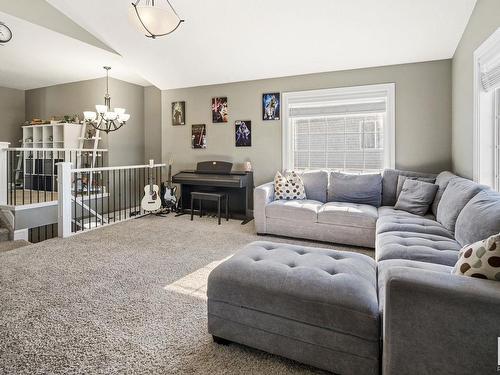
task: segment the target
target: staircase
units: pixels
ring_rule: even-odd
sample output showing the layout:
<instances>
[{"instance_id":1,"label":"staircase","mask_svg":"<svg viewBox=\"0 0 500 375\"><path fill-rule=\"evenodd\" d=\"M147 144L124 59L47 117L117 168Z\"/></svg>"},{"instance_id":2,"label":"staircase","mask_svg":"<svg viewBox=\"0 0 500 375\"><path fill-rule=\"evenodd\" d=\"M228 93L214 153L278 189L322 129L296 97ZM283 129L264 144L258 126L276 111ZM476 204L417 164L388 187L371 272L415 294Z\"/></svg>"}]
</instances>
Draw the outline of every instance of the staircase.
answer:
<instances>
[{"instance_id":1,"label":"staircase","mask_svg":"<svg viewBox=\"0 0 500 375\"><path fill-rule=\"evenodd\" d=\"M0 211L0 253L11 250L21 247L26 246L30 244L28 241L20 240L15 241L11 241L10 231L5 223L2 213Z\"/></svg>"}]
</instances>

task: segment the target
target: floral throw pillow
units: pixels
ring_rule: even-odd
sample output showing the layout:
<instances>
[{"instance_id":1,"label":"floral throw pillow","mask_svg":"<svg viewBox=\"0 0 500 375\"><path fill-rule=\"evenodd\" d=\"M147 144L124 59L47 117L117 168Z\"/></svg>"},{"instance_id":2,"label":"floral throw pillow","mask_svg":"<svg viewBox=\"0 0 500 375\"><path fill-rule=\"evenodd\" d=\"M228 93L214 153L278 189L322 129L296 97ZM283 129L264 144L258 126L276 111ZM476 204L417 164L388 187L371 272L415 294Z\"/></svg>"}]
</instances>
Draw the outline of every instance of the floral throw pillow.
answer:
<instances>
[{"instance_id":1,"label":"floral throw pillow","mask_svg":"<svg viewBox=\"0 0 500 375\"><path fill-rule=\"evenodd\" d=\"M494 235L485 240L479 241L471 245L466 246L460 251L459 258L452 272L454 274L492 280L500 281L500 233L495 235Z\"/></svg>"},{"instance_id":2,"label":"floral throw pillow","mask_svg":"<svg viewBox=\"0 0 500 375\"><path fill-rule=\"evenodd\" d=\"M275 200L301 200L306 199L304 184L300 176L296 172L292 171L285 176L284 176L279 172L276 173L274 180L275 196Z\"/></svg>"}]
</instances>

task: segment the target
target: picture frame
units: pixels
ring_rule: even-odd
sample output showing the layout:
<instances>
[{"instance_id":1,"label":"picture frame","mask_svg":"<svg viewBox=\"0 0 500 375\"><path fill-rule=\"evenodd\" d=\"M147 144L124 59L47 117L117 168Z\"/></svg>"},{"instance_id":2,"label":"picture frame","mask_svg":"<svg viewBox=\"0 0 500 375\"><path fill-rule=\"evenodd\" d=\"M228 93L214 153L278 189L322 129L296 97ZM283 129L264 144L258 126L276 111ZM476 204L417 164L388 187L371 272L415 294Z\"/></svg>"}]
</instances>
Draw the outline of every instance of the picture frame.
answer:
<instances>
[{"instance_id":1,"label":"picture frame","mask_svg":"<svg viewBox=\"0 0 500 375\"><path fill-rule=\"evenodd\" d=\"M172 120L172 125L174 126L185 125L186 123L186 108L185 101L177 101L171 103L172 109L172 114L171 112Z\"/></svg>"},{"instance_id":2,"label":"picture frame","mask_svg":"<svg viewBox=\"0 0 500 375\"><path fill-rule=\"evenodd\" d=\"M235 147L251 147L252 143L252 139L251 122L250 120L242 120L238 121L235 121Z\"/></svg>"},{"instance_id":3,"label":"picture frame","mask_svg":"<svg viewBox=\"0 0 500 375\"><path fill-rule=\"evenodd\" d=\"M191 140L191 145L193 149L206 149L207 147L206 134L206 125L204 124L193 124L192 126L191 135L192 133Z\"/></svg>"},{"instance_id":4,"label":"picture frame","mask_svg":"<svg viewBox=\"0 0 500 375\"><path fill-rule=\"evenodd\" d=\"M281 100L279 91L272 93L264 93L262 96L262 117L263 121L269 121L280 120Z\"/></svg>"},{"instance_id":5,"label":"picture frame","mask_svg":"<svg viewBox=\"0 0 500 375\"><path fill-rule=\"evenodd\" d=\"M227 97L213 97L212 100L211 111L212 109L212 123L224 123L228 122L228 101Z\"/></svg>"}]
</instances>

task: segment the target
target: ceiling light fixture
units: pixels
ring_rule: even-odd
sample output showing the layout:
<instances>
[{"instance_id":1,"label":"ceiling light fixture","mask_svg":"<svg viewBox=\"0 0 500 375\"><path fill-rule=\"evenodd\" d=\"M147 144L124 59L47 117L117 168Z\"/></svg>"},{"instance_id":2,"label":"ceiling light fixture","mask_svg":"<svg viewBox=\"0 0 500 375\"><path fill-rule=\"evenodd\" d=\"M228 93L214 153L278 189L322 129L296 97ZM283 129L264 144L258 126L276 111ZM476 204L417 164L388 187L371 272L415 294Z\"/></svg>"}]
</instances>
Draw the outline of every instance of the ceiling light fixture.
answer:
<instances>
[{"instance_id":1,"label":"ceiling light fixture","mask_svg":"<svg viewBox=\"0 0 500 375\"><path fill-rule=\"evenodd\" d=\"M96 112L90 111L85 111L84 116L85 122L98 130L102 130L107 133L118 130L120 128L130 119L130 115L126 113L124 108L115 108L114 111L110 111L111 98L109 94L109 71L112 67L106 66L102 67L106 70L106 84L105 105L95 105Z\"/></svg>"},{"instance_id":2,"label":"ceiling light fixture","mask_svg":"<svg viewBox=\"0 0 500 375\"><path fill-rule=\"evenodd\" d=\"M184 20L180 19L180 18L168 0L137 0L131 4L130 13L132 19L141 32L145 32L147 37L154 39L157 37L168 35L176 30Z\"/></svg>"}]
</instances>

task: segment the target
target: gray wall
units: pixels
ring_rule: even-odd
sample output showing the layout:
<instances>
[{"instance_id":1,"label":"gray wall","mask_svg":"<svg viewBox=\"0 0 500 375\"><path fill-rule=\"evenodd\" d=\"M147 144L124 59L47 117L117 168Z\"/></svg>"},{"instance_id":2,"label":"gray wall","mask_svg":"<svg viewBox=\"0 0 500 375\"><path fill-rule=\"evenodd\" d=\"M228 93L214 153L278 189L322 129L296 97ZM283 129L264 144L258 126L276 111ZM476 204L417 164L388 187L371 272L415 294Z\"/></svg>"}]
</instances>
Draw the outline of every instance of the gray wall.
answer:
<instances>
[{"instance_id":1,"label":"gray wall","mask_svg":"<svg viewBox=\"0 0 500 375\"><path fill-rule=\"evenodd\" d=\"M145 151L145 160L154 159L158 164L161 160L162 126L161 94L161 90L153 86L144 88L144 129Z\"/></svg>"},{"instance_id":2,"label":"gray wall","mask_svg":"<svg viewBox=\"0 0 500 375\"><path fill-rule=\"evenodd\" d=\"M10 147L19 147L20 145L19 141L22 137L22 131L21 126L25 120L25 96L24 91L15 89L0 87L0 141L5 142L9 142L11 143Z\"/></svg>"},{"instance_id":3,"label":"gray wall","mask_svg":"<svg viewBox=\"0 0 500 375\"><path fill-rule=\"evenodd\" d=\"M112 132L107 136L103 131L101 134L103 139L101 148L109 148L109 165L114 166L137 164L144 164L144 87L110 78L109 85L109 90L111 97L111 107L123 107L132 116L125 126L116 132ZM60 116L68 114L77 114L82 118L84 110L95 110L95 104L104 104L105 78L96 79L41 88L26 91L26 119L36 118L49 119L53 116Z\"/></svg>"},{"instance_id":4,"label":"gray wall","mask_svg":"<svg viewBox=\"0 0 500 375\"><path fill-rule=\"evenodd\" d=\"M456 173L469 178L473 178L473 61L473 53L500 25L500 0L478 0L464 33L455 53L452 63L452 79L453 85L452 96L453 100L452 109L452 151L453 169Z\"/></svg>"},{"instance_id":5,"label":"gray wall","mask_svg":"<svg viewBox=\"0 0 500 375\"><path fill-rule=\"evenodd\" d=\"M281 92L395 82L396 86L396 166L400 168L430 172L438 172L451 167L451 60L437 61L335 72L189 88L162 91L162 155L164 163L172 156L174 160L174 172L183 169L192 169L197 161L212 159L227 160L239 163L250 160L254 166L256 184L271 180L275 172L281 168L281 121L262 121L261 106L262 93L277 91ZM234 143L234 120L252 120L252 148L235 148ZM228 96L229 122L221 124L211 124L211 98L217 96ZM207 127L207 149L190 149L191 132L191 124L205 123ZM171 101L186 101L186 114L187 126L171 126Z\"/></svg>"}]
</instances>

